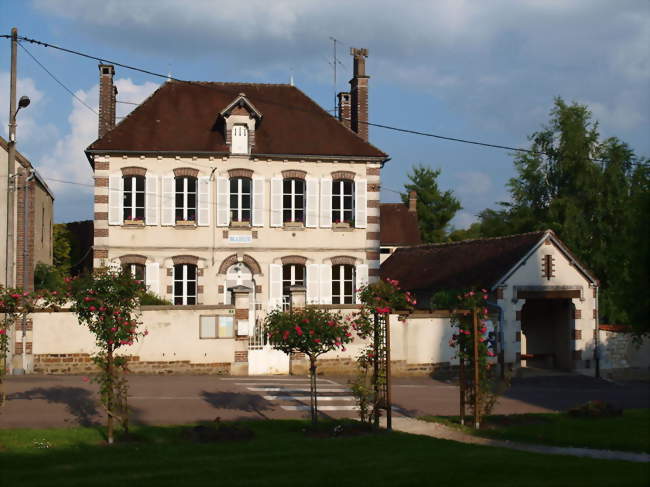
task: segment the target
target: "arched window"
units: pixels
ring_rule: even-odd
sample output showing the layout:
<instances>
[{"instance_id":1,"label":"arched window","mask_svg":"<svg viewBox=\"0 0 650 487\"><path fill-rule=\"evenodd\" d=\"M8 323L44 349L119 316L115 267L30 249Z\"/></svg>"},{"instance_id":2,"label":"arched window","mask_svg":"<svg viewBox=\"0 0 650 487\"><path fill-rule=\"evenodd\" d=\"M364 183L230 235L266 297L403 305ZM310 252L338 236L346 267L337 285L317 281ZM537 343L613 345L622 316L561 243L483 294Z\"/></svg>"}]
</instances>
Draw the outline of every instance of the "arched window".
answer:
<instances>
[{"instance_id":1,"label":"arched window","mask_svg":"<svg viewBox=\"0 0 650 487\"><path fill-rule=\"evenodd\" d=\"M353 304L355 301L355 266L346 264L332 266L332 304Z\"/></svg>"},{"instance_id":2,"label":"arched window","mask_svg":"<svg viewBox=\"0 0 650 487\"><path fill-rule=\"evenodd\" d=\"M146 267L142 264L130 263L123 266L125 270L129 271L134 279L145 283L146 272L145 271Z\"/></svg>"},{"instance_id":3,"label":"arched window","mask_svg":"<svg viewBox=\"0 0 650 487\"><path fill-rule=\"evenodd\" d=\"M251 298L252 296L251 303L255 302L254 298L255 290L255 282L253 278L253 274L250 268L242 262L237 262L228 268L226 272L226 284L224 287L224 304L232 304L230 288L241 285L252 289Z\"/></svg>"},{"instance_id":4,"label":"arched window","mask_svg":"<svg viewBox=\"0 0 650 487\"><path fill-rule=\"evenodd\" d=\"M197 266L193 264L178 264L173 266L174 282L173 290L174 292L174 305L192 305L196 304L197 294Z\"/></svg>"},{"instance_id":5,"label":"arched window","mask_svg":"<svg viewBox=\"0 0 650 487\"><path fill-rule=\"evenodd\" d=\"M231 148L231 153L236 154L248 154L249 150L248 137L248 126L240 124L237 124L232 127Z\"/></svg>"},{"instance_id":6,"label":"arched window","mask_svg":"<svg viewBox=\"0 0 650 487\"><path fill-rule=\"evenodd\" d=\"M282 293L283 307L285 310L289 308L290 300L290 287L296 285L305 286L305 266L301 264L284 264L282 267L283 275L282 279L283 289Z\"/></svg>"},{"instance_id":7,"label":"arched window","mask_svg":"<svg viewBox=\"0 0 650 487\"><path fill-rule=\"evenodd\" d=\"M252 181L250 178L242 177L234 177L230 179L230 202L231 222L251 222L251 195Z\"/></svg>"},{"instance_id":8,"label":"arched window","mask_svg":"<svg viewBox=\"0 0 650 487\"><path fill-rule=\"evenodd\" d=\"M305 202L305 182L303 179L291 178L285 178L283 181L283 222L304 222Z\"/></svg>"},{"instance_id":9,"label":"arched window","mask_svg":"<svg viewBox=\"0 0 650 487\"><path fill-rule=\"evenodd\" d=\"M189 176L181 176L175 178L175 218L177 222L182 221L196 221L197 197L197 178Z\"/></svg>"},{"instance_id":10,"label":"arched window","mask_svg":"<svg viewBox=\"0 0 650 487\"><path fill-rule=\"evenodd\" d=\"M354 217L354 181L347 179L339 179L333 181L332 192L332 223L347 223L352 224Z\"/></svg>"},{"instance_id":11,"label":"arched window","mask_svg":"<svg viewBox=\"0 0 650 487\"><path fill-rule=\"evenodd\" d=\"M144 221L145 213L145 176L133 176L129 175L123 177L124 192L123 193L123 221Z\"/></svg>"}]
</instances>

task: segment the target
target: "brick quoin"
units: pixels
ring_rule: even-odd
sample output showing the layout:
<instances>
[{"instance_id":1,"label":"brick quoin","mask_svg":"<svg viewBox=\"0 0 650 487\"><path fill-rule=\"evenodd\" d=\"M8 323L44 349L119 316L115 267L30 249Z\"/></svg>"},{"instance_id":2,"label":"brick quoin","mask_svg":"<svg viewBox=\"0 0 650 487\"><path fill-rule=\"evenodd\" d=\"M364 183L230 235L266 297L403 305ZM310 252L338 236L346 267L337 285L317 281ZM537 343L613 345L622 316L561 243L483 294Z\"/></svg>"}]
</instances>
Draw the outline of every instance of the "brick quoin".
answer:
<instances>
[{"instance_id":1,"label":"brick quoin","mask_svg":"<svg viewBox=\"0 0 650 487\"><path fill-rule=\"evenodd\" d=\"M99 170L108 170L110 169L110 165L109 162L101 161L103 162L95 162L95 164L94 166L96 171Z\"/></svg>"},{"instance_id":2,"label":"brick quoin","mask_svg":"<svg viewBox=\"0 0 650 487\"><path fill-rule=\"evenodd\" d=\"M108 183L109 179L108 177L98 176L96 176L95 179L95 186L98 187L108 187Z\"/></svg>"},{"instance_id":3,"label":"brick quoin","mask_svg":"<svg viewBox=\"0 0 650 487\"><path fill-rule=\"evenodd\" d=\"M108 202L108 195L95 195L94 200L95 203L103 203L107 204Z\"/></svg>"}]
</instances>

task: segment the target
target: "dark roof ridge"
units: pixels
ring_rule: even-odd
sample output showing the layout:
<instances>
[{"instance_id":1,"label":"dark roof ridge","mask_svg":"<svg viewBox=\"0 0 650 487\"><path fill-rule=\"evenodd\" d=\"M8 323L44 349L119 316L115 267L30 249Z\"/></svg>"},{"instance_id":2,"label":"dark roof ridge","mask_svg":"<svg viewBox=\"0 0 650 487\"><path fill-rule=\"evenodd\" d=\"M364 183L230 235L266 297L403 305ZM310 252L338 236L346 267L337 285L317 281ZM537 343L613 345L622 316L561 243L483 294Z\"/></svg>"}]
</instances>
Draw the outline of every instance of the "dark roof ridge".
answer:
<instances>
[{"instance_id":1,"label":"dark roof ridge","mask_svg":"<svg viewBox=\"0 0 650 487\"><path fill-rule=\"evenodd\" d=\"M237 82L215 81L184 80L170 79L165 82L172 83L186 83L190 84L211 85L229 85L234 86L239 85L262 86L273 86L296 87L288 83L271 83L249 82Z\"/></svg>"},{"instance_id":2,"label":"dark roof ridge","mask_svg":"<svg viewBox=\"0 0 650 487\"><path fill-rule=\"evenodd\" d=\"M450 242L428 243L410 246L402 249L398 249L398 251L405 250L424 248L439 247L459 245L480 242L500 240L508 239L517 237L530 236L536 234L542 235L548 233L549 233L555 236L555 234L552 230L548 229L546 230L542 230L527 232L519 234L514 234L495 237L488 237L463 240L454 242Z\"/></svg>"}]
</instances>

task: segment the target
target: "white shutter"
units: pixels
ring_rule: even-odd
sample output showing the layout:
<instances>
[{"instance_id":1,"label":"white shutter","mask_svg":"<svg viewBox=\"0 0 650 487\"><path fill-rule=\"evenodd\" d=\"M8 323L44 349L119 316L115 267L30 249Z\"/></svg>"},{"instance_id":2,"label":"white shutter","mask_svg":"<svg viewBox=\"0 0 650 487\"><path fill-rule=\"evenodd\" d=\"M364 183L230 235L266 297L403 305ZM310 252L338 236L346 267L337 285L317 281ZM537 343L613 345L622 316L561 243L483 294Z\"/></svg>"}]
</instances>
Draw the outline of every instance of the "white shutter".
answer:
<instances>
[{"instance_id":1,"label":"white shutter","mask_svg":"<svg viewBox=\"0 0 650 487\"><path fill-rule=\"evenodd\" d=\"M332 304L332 266L328 264L322 264L320 267L320 300L322 304Z\"/></svg>"},{"instance_id":2,"label":"white shutter","mask_svg":"<svg viewBox=\"0 0 650 487\"><path fill-rule=\"evenodd\" d=\"M252 225L263 227L264 225L264 188L265 180L261 177L254 177L252 182L253 186L252 213Z\"/></svg>"},{"instance_id":3,"label":"white shutter","mask_svg":"<svg viewBox=\"0 0 650 487\"><path fill-rule=\"evenodd\" d=\"M146 225L158 225L158 211L159 207L158 192L158 176L147 175L145 181L145 221Z\"/></svg>"},{"instance_id":4,"label":"white shutter","mask_svg":"<svg viewBox=\"0 0 650 487\"><path fill-rule=\"evenodd\" d=\"M224 177L217 177L217 226L229 226L229 214L230 210L229 205L229 179Z\"/></svg>"},{"instance_id":5,"label":"white shutter","mask_svg":"<svg viewBox=\"0 0 650 487\"><path fill-rule=\"evenodd\" d=\"M123 222L123 179L121 175L111 175L109 178L109 216L109 225L121 225Z\"/></svg>"},{"instance_id":6,"label":"white shutter","mask_svg":"<svg viewBox=\"0 0 650 487\"><path fill-rule=\"evenodd\" d=\"M161 209L161 225L175 225L175 180L173 176L167 176L162 178Z\"/></svg>"},{"instance_id":7,"label":"white shutter","mask_svg":"<svg viewBox=\"0 0 650 487\"><path fill-rule=\"evenodd\" d=\"M146 285L149 292L158 295L159 293L159 264L155 262L150 263L146 263L145 272Z\"/></svg>"},{"instance_id":8,"label":"white shutter","mask_svg":"<svg viewBox=\"0 0 650 487\"><path fill-rule=\"evenodd\" d=\"M320 286L319 288L320 276L320 266L317 264L309 264L306 268L307 275L306 278L306 289L307 287L306 296L307 304L317 304L321 301L319 301Z\"/></svg>"},{"instance_id":9,"label":"white shutter","mask_svg":"<svg viewBox=\"0 0 650 487\"><path fill-rule=\"evenodd\" d=\"M319 184L318 179L310 178L306 178L306 213L305 226L307 227L314 228L318 226L319 214L318 216Z\"/></svg>"},{"instance_id":10,"label":"white shutter","mask_svg":"<svg viewBox=\"0 0 650 487\"><path fill-rule=\"evenodd\" d=\"M362 179L355 181L355 227L360 228L367 228L367 181Z\"/></svg>"},{"instance_id":11,"label":"white shutter","mask_svg":"<svg viewBox=\"0 0 650 487\"><path fill-rule=\"evenodd\" d=\"M198 177L198 211L197 226L208 226L210 219L210 182L208 177Z\"/></svg>"},{"instance_id":12,"label":"white shutter","mask_svg":"<svg viewBox=\"0 0 650 487\"><path fill-rule=\"evenodd\" d=\"M362 287L368 284L368 264L360 264L356 266L356 285L355 292L357 305L360 303L358 290Z\"/></svg>"},{"instance_id":13,"label":"white shutter","mask_svg":"<svg viewBox=\"0 0 650 487\"><path fill-rule=\"evenodd\" d=\"M332 224L332 179L328 178L321 178L321 189L320 220L320 226L324 228L331 228Z\"/></svg>"},{"instance_id":14,"label":"white shutter","mask_svg":"<svg viewBox=\"0 0 650 487\"><path fill-rule=\"evenodd\" d=\"M283 224L283 199L282 195L283 191L283 179L275 177L271 179L271 211L270 226L275 227L281 227Z\"/></svg>"},{"instance_id":15,"label":"white shutter","mask_svg":"<svg viewBox=\"0 0 650 487\"><path fill-rule=\"evenodd\" d=\"M269 311L282 305L282 266L278 264L269 264L269 296L268 307Z\"/></svg>"}]
</instances>

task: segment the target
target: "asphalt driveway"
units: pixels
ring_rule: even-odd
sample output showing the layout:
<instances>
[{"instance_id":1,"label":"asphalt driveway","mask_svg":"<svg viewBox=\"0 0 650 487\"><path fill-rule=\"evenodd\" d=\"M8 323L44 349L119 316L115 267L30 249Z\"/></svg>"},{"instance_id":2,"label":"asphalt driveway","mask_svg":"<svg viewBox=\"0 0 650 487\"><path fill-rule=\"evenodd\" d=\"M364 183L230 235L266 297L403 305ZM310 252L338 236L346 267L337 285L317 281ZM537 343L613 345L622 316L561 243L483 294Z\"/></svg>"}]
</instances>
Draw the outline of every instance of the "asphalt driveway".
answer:
<instances>
[{"instance_id":1,"label":"asphalt driveway","mask_svg":"<svg viewBox=\"0 0 650 487\"><path fill-rule=\"evenodd\" d=\"M171 376L132 375L129 380L129 402L134 423L159 424L178 424L220 418L224 420L247 418L299 418L308 415L308 381L306 377L294 376L226 377L199 375ZM103 411L98 399L97 386L80 375L58 376L29 375L7 377L5 383L8 401L0 413L0 428L41 428L97 424L103 421ZM514 379L511 388L500 398L494 413L545 412L563 410L589 400L605 400L625 408L650 407L650 388L643 382L614 383L587 377L568 375ZM395 378L393 384L393 401L396 415L418 416L425 414L449 415L458 413L458 388L453 384L428 378ZM355 402L349 391L347 377L320 377L319 382L319 408L324 415L335 417L356 417Z\"/></svg>"}]
</instances>

